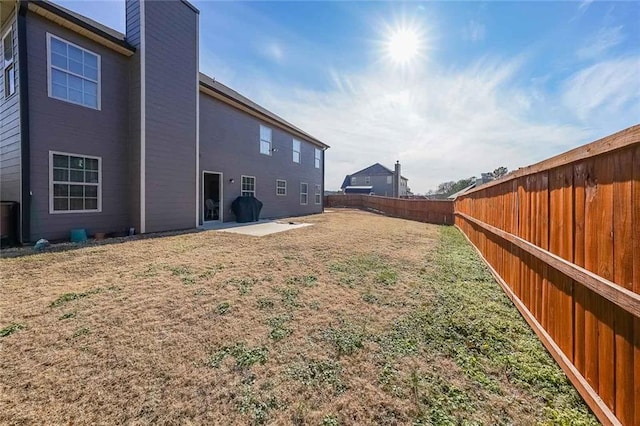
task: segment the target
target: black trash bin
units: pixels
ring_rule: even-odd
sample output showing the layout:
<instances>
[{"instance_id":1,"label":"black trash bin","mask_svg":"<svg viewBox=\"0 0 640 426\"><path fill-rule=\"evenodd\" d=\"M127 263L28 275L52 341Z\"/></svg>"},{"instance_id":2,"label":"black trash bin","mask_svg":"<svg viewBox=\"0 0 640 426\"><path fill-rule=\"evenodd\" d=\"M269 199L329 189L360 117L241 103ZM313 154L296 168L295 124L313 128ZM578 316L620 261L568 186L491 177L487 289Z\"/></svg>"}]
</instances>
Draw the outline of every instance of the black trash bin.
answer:
<instances>
[{"instance_id":1,"label":"black trash bin","mask_svg":"<svg viewBox=\"0 0 640 426\"><path fill-rule=\"evenodd\" d=\"M236 217L236 221L239 223L254 222L259 220L260 213L263 203L253 196L239 196L233 202L231 208Z\"/></svg>"},{"instance_id":2,"label":"black trash bin","mask_svg":"<svg viewBox=\"0 0 640 426\"><path fill-rule=\"evenodd\" d=\"M12 201L2 201L0 204L0 248L8 247L18 245L19 217L19 203Z\"/></svg>"}]
</instances>

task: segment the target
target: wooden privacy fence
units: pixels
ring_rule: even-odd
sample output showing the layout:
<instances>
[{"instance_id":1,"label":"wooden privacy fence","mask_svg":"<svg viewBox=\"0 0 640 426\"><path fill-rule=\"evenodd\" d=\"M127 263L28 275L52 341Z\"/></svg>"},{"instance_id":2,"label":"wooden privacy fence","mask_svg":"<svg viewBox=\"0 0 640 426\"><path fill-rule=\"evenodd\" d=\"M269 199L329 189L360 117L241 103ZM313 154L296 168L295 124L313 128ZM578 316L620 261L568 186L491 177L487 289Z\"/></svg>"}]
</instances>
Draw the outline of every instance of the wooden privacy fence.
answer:
<instances>
[{"instance_id":1,"label":"wooden privacy fence","mask_svg":"<svg viewBox=\"0 0 640 426\"><path fill-rule=\"evenodd\" d=\"M479 251L504 289L600 420L606 424L640 425L640 124L608 137L515 172L502 179L475 189L458 198L455 203L455 223Z\"/></svg>"},{"instance_id":2,"label":"wooden privacy fence","mask_svg":"<svg viewBox=\"0 0 640 426\"><path fill-rule=\"evenodd\" d=\"M349 195L330 195L325 197L325 207L345 207L360 208L375 211L390 216L435 224L441 224L454 225L454 206L452 201L448 200L404 199L356 194Z\"/></svg>"}]
</instances>

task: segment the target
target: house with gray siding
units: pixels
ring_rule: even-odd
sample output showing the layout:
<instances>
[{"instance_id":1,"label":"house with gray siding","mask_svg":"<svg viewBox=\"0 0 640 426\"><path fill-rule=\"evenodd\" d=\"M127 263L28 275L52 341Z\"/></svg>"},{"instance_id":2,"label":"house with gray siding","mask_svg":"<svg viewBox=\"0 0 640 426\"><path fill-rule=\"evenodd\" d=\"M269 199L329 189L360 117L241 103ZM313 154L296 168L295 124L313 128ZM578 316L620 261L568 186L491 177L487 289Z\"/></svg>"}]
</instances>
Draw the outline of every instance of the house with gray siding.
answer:
<instances>
[{"instance_id":1,"label":"house with gray siding","mask_svg":"<svg viewBox=\"0 0 640 426\"><path fill-rule=\"evenodd\" d=\"M392 170L378 163L374 164L356 172L345 176L341 189L345 194L367 194L391 197L400 197L410 195L410 191L408 187L408 179L401 175L401 166L398 160Z\"/></svg>"},{"instance_id":2,"label":"house with gray siding","mask_svg":"<svg viewBox=\"0 0 640 426\"><path fill-rule=\"evenodd\" d=\"M54 240L68 238L71 229L84 228L89 234L119 232L132 228L141 233L193 228L217 221L235 221L231 205L238 196L256 196L263 204L261 219L304 215L323 211L324 156L327 145L223 84L199 72L199 11L185 0L156 1L126 0L126 35L48 1L0 0L0 26L3 52L0 101L0 186L2 201L19 202L20 239L23 243L43 238Z\"/></svg>"}]
</instances>

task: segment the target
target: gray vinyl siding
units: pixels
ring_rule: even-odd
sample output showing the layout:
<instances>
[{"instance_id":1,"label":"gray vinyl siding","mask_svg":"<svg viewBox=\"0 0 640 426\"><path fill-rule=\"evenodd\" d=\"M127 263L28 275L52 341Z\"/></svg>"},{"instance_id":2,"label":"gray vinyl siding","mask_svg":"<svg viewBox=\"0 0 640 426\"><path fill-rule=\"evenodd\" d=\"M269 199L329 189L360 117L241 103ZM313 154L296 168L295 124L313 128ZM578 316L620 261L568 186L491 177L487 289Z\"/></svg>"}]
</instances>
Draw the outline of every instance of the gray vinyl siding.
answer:
<instances>
[{"instance_id":1,"label":"gray vinyl siding","mask_svg":"<svg viewBox=\"0 0 640 426\"><path fill-rule=\"evenodd\" d=\"M129 59L88 39L33 14L28 14L27 25L30 148L32 206L31 211L31 241L41 238L53 240L69 238L70 228L86 228L88 233L122 231L130 226L128 192L130 188L128 170L129 100ZM101 110L92 109L48 97L46 32L48 32L87 49L101 56ZM94 213L77 213L49 214L49 150L102 157L102 211Z\"/></svg>"},{"instance_id":2,"label":"gray vinyl siding","mask_svg":"<svg viewBox=\"0 0 640 426\"><path fill-rule=\"evenodd\" d=\"M196 181L197 65L197 15L192 8L181 2L153 1L144 4L145 34L146 116L146 154L145 158L146 172L146 232L176 229L193 228L196 224L196 199L195 195Z\"/></svg>"},{"instance_id":3,"label":"gray vinyl siding","mask_svg":"<svg viewBox=\"0 0 640 426\"><path fill-rule=\"evenodd\" d=\"M231 211L231 204L241 193L241 175L256 176L256 197L264 203L260 218L274 218L296 216L322 212L322 204L315 204L315 185L321 185L321 195L323 190L323 163L319 168L315 168L314 151L315 145L299 137L295 138L301 141L301 164L292 162L292 135L280 129L226 104L208 95L200 93L200 171L223 172L223 218L225 222L236 220ZM259 141L260 123L272 128L272 146L275 150L271 156L261 154ZM276 196L276 179L287 180L287 196ZM300 186L303 182L308 184L308 205L300 205Z\"/></svg>"},{"instance_id":4,"label":"gray vinyl siding","mask_svg":"<svg viewBox=\"0 0 640 426\"><path fill-rule=\"evenodd\" d=\"M15 70L16 92L8 98L5 95L4 67L0 69L0 97L1 101L0 108L0 197L2 201L21 201L21 143L20 120L20 91L18 51L18 37L17 26L15 14L0 28L0 37L3 37L12 25L14 56L13 65Z\"/></svg>"}]
</instances>

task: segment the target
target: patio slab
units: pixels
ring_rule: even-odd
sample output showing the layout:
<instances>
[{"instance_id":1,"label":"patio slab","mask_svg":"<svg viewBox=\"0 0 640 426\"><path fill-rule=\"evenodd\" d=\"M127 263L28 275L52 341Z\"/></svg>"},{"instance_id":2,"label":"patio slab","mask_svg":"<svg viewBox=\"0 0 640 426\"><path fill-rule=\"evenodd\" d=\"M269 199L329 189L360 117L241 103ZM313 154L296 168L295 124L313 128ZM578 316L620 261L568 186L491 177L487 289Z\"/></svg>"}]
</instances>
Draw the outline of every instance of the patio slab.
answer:
<instances>
[{"instance_id":1,"label":"patio slab","mask_svg":"<svg viewBox=\"0 0 640 426\"><path fill-rule=\"evenodd\" d=\"M223 232L234 233L259 237L300 228L313 225L309 223L299 223L264 220L258 222L246 223L238 223L232 222L211 224L208 224L202 228L207 229L211 229Z\"/></svg>"}]
</instances>

